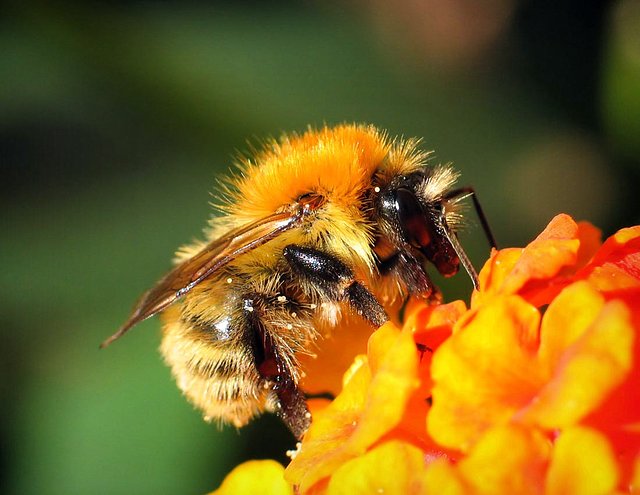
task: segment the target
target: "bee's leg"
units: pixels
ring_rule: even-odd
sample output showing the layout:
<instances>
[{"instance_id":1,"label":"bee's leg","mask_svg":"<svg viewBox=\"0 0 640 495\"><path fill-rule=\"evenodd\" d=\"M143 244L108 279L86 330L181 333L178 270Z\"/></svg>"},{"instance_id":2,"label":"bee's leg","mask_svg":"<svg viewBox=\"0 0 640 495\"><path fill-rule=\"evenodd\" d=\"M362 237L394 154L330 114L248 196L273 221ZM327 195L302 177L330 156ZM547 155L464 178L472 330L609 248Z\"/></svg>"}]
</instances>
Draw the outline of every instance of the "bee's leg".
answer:
<instances>
[{"instance_id":1,"label":"bee's leg","mask_svg":"<svg viewBox=\"0 0 640 495\"><path fill-rule=\"evenodd\" d=\"M367 288L355 279L353 271L344 263L334 256L312 248L294 245L287 245L283 251L283 255L296 275L311 284L317 290L333 301L341 301L346 299L357 312L375 326L380 326L389 319L384 309Z\"/></svg>"},{"instance_id":2,"label":"bee's leg","mask_svg":"<svg viewBox=\"0 0 640 495\"><path fill-rule=\"evenodd\" d=\"M256 366L259 374L277 395L279 406L275 414L282 419L297 439L301 439L311 423L311 418L304 395L297 386L283 356L281 351L276 344L267 327L264 316L261 311L254 310L253 299L244 299L244 312Z\"/></svg>"},{"instance_id":3,"label":"bee's leg","mask_svg":"<svg viewBox=\"0 0 640 495\"><path fill-rule=\"evenodd\" d=\"M308 409L305 395L301 391L294 382L290 374L286 374L279 376L281 380L277 382L274 388L279 399L280 407L275 413L288 427L297 439L301 440L311 423L311 414Z\"/></svg>"},{"instance_id":4,"label":"bee's leg","mask_svg":"<svg viewBox=\"0 0 640 495\"><path fill-rule=\"evenodd\" d=\"M409 293L418 297L434 301L441 301L442 298L439 290L431 280L422 263L413 255L405 251L398 251L393 254L379 261L378 266L379 272L384 276L393 273L406 284L407 289Z\"/></svg>"}]
</instances>

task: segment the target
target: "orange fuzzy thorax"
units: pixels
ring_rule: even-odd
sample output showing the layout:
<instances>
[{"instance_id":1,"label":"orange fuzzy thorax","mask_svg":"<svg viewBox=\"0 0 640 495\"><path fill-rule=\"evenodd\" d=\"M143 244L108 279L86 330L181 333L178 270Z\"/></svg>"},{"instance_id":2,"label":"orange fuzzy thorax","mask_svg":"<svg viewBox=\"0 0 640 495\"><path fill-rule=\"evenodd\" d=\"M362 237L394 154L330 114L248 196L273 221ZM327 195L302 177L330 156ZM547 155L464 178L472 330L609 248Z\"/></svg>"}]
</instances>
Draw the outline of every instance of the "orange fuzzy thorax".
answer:
<instances>
[{"instance_id":1,"label":"orange fuzzy thorax","mask_svg":"<svg viewBox=\"0 0 640 495\"><path fill-rule=\"evenodd\" d=\"M408 174L425 165L428 154L416 150L417 140L394 141L373 126L346 124L331 128L311 129L301 135L285 135L278 141L272 140L254 157L240 159L238 166L242 172L226 182L226 201L219 207L226 215L210 220L209 239L214 239L229 229L255 221L294 201L302 194L312 191L326 198L328 202L308 229L296 229L282 236L273 243L283 246L290 243L315 245L353 263L353 268L364 277L372 277L374 270L374 256L371 248L374 232L363 208L362 197L367 188L371 188L374 174L379 174L381 179L403 173ZM264 251L257 250L244 261L261 258Z\"/></svg>"}]
</instances>

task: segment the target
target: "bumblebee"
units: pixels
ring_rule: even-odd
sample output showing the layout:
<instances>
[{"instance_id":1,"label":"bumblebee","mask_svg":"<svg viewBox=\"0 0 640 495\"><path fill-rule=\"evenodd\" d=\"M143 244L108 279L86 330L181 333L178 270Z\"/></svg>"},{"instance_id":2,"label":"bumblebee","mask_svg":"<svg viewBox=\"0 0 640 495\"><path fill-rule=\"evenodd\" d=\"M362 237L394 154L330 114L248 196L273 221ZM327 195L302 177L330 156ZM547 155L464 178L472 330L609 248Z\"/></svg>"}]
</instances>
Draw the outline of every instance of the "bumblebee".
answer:
<instances>
[{"instance_id":1,"label":"bumblebee","mask_svg":"<svg viewBox=\"0 0 640 495\"><path fill-rule=\"evenodd\" d=\"M161 351L184 395L204 413L205 419L231 423L238 428L263 411L275 412L300 439L312 420L299 384L303 373L300 360L328 330L337 326L346 314L353 312L377 328L389 319L385 308L410 295L428 300L439 296L425 269L430 262L445 277L456 274L461 264L477 287L477 276L456 235L462 225L461 199L471 197L489 242L496 246L473 188L453 188L459 175L448 165L429 165L429 153L420 150L416 139L393 139L371 125L339 125L282 137L268 142L260 152L238 159L239 172L222 183L223 198L217 208L223 213L211 219L205 233L207 242L190 244L178 250L176 266L139 300L125 324L101 345L106 346L145 319L162 311L163 331Z\"/></svg>"}]
</instances>

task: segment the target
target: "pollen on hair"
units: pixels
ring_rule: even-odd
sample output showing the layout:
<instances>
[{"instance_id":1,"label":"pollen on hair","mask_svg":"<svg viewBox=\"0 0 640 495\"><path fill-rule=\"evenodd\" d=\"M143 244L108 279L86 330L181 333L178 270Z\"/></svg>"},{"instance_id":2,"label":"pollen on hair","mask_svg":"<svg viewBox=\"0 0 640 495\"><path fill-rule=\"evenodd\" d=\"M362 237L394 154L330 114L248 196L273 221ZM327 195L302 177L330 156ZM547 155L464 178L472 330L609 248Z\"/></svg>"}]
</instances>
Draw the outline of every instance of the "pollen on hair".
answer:
<instances>
[{"instance_id":1,"label":"pollen on hair","mask_svg":"<svg viewBox=\"0 0 640 495\"><path fill-rule=\"evenodd\" d=\"M302 443L297 441L295 450L290 450L286 451L286 455L293 460L301 450L302 446Z\"/></svg>"}]
</instances>

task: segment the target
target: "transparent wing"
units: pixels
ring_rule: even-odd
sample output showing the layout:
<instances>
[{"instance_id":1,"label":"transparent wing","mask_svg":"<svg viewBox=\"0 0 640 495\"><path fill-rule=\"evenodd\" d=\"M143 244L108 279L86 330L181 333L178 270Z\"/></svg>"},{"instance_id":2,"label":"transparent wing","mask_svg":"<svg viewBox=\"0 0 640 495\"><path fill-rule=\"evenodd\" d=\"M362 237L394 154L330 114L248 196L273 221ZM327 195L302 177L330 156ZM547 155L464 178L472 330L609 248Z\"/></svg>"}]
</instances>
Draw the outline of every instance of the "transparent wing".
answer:
<instances>
[{"instance_id":1,"label":"transparent wing","mask_svg":"<svg viewBox=\"0 0 640 495\"><path fill-rule=\"evenodd\" d=\"M173 303L201 282L241 255L256 248L295 226L299 223L308 209L296 204L297 208L288 208L287 211L278 212L243 227L233 230L222 237L211 242L198 253L178 265L166 275L151 289L142 295L126 322L120 327L118 331L104 341L100 347L105 347L123 335L135 325L163 310Z\"/></svg>"}]
</instances>

